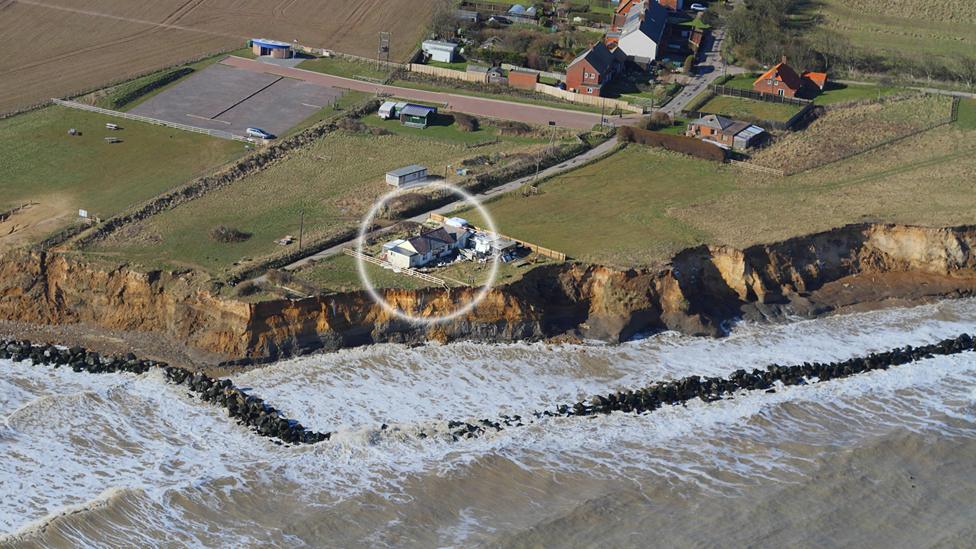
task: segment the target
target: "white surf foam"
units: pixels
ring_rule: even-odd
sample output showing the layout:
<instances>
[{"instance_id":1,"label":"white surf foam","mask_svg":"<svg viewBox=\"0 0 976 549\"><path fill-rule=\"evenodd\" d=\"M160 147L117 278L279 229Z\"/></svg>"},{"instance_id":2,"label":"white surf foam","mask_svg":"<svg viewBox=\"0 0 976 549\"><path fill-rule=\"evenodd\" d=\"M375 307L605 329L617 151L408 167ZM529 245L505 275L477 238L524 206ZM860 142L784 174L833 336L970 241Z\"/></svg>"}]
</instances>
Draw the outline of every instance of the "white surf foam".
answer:
<instances>
[{"instance_id":1,"label":"white surf foam","mask_svg":"<svg viewBox=\"0 0 976 549\"><path fill-rule=\"evenodd\" d=\"M937 358L912 365L813 386L783 388L774 394L754 393L710 405L694 401L685 407L668 407L646 416L619 414L589 419L553 419L472 441L404 438L375 430L383 422L411 427L445 419L521 414L595 394L688 374L724 375L738 368L838 359L907 344L917 345L976 330L976 300L962 300L921 307L883 311L774 326L741 325L724 340L692 339L669 333L618 346L479 345L469 344L415 348L388 345L292 360L238 376L234 380L313 429L342 429L333 442L312 447L283 448L244 430L218 410L165 383L159 371L141 376L118 374L93 375L0 361L0 410L14 418L0 435L0 531L13 532L42 517L95 500L109 488L138 490L150 504L143 532L181 531L180 544L207 546L207 526L179 501L190 497L211 508L230 490L245 490L249 482L274 485L281 495L315 505L329 505L368 490L392 499L402 497L399 486L409 476L462 468L487 456L500 455L528 467L630 478L649 474L684 479L720 492L765 479L789 481L809 466L807 459L787 452L769 456L770 442L787 436L793 444L830 448L895 428L972 435L975 370L973 354ZM227 537L241 544L274 543L245 521L229 521ZM140 532L114 534L141 545Z\"/></svg>"}]
</instances>

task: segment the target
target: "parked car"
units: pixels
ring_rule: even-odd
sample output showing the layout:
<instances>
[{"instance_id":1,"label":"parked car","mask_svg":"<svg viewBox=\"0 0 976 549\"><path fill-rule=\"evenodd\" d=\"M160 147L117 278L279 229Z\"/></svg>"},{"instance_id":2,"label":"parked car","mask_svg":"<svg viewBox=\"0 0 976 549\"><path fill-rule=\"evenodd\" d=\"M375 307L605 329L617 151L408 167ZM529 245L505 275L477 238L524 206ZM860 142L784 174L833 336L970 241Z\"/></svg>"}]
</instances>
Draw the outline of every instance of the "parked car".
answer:
<instances>
[{"instance_id":1,"label":"parked car","mask_svg":"<svg viewBox=\"0 0 976 549\"><path fill-rule=\"evenodd\" d=\"M707 7L704 5L700 3L692 3L689 9L693 11L702 12L703 12L707 11Z\"/></svg>"},{"instance_id":2,"label":"parked car","mask_svg":"<svg viewBox=\"0 0 976 549\"><path fill-rule=\"evenodd\" d=\"M246 129L246 134L248 137L252 137L260 139L272 139L276 136L259 128L250 127Z\"/></svg>"}]
</instances>

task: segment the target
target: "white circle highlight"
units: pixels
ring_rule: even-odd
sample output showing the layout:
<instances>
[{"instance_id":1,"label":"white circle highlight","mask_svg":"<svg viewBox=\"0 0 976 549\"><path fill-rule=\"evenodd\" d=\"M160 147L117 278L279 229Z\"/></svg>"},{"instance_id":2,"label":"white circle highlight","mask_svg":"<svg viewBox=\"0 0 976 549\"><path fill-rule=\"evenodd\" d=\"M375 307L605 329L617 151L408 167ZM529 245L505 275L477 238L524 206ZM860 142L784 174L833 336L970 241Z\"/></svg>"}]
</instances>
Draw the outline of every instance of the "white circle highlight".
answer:
<instances>
[{"instance_id":1,"label":"white circle highlight","mask_svg":"<svg viewBox=\"0 0 976 549\"><path fill-rule=\"evenodd\" d=\"M496 282L499 265L499 257L495 256L491 263L488 279L468 303L446 315L432 317L412 315L390 304L374 286L366 270L366 263L363 258L363 250L366 234L381 209L392 199L406 191L414 191L425 188L441 189L460 197L475 208L487 225L488 232L494 235L498 234L493 217L476 197L461 188L438 181L402 189L396 189L384 195L373 205L361 223L356 246L356 258L359 277L361 282L374 302L379 305L388 313L411 323L432 325L453 320L469 313L486 298Z\"/></svg>"}]
</instances>

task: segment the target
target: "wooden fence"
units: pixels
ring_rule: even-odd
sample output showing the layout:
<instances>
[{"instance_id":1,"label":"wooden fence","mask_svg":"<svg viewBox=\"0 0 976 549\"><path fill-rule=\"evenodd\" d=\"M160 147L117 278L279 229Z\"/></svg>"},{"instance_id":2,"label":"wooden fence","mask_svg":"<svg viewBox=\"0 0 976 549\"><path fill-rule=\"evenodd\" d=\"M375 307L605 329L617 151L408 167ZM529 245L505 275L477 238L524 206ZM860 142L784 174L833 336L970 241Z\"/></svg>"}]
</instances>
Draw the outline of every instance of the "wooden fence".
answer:
<instances>
[{"instance_id":1,"label":"wooden fence","mask_svg":"<svg viewBox=\"0 0 976 549\"><path fill-rule=\"evenodd\" d=\"M567 254L553 250L500 233L494 233L489 230L475 226L471 226L474 230L489 234L493 234L500 238L511 240L526 248L527 248L540 255L559 261L565 261L567 258ZM438 223L444 223L447 218L441 214L431 213L428 220Z\"/></svg>"},{"instance_id":2,"label":"wooden fence","mask_svg":"<svg viewBox=\"0 0 976 549\"><path fill-rule=\"evenodd\" d=\"M487 80L487 73L482 73L462 71L422 64L413 63L408 66L408 71L433 76L440 78L451 79L484 84Z\"/></svg>"},{"instance_id":3,"label":"wooden fence","mask_svg":"<svg viewBox=\"0 0 976 549\"><path fill-rule=\"evenodd\" d=\"M8 219L13 215L27 208L39 204L36 202L31 201L1 213L0 214L0 222L4 222Z\"/></svg>"},{"instance_id":4,"label":"wooden fence","mask_svg":"<svg viewBox=\"0 0 976 549\"><path fill-rule=\"evenodd\" d=\"M725 86L724 85L712 84L708 88L719 95L748 98L766 102L790 104L799 106L808 105L812 101L799 98L793 98L762 93L751 90L747 90Z\"/></svg>"},{"instance_id":5,"label":"wooden fence","mask_svg":"<svg viewBox=\"0 0 976 549\"><path fill-rule=\"evenodd\" d=\"M534 91L575 103L598 107L605 107L609 113L615 109L643 114L644 110L643 107L634 105L622 100L576 93L553 86L542 83L537 83Z\"/></svg>"},{"instance_id":6,"label":"wooden fence","mask_svg":"<svg viewBox=\"0 0 976 549\"><path fill-rule=\"evenodd\" d=\"M400 269L388 262L366 254L361 253L349 248L343 248L343 253L352 257L377 265L386 269L393 270L398 273L417 278L426 282L446 287L447 285L444 280L412 269Z\"/></svg>"},{"instance_id":7,"label":"wooden fence","mask_svg":"<svg viewBox=\"0 0 976 549\"><path fill-rule=\"evenodd\" d=\"M58 99L52 99L52 102L61 106L98 113L114 117L169 127L186 131L204 134L217 138L247 142L252 142L252 140L246 137L233 134L229 132L198 127L162 120L119 111L115 111L73 101Z\"/></svg>"}]
</instances>

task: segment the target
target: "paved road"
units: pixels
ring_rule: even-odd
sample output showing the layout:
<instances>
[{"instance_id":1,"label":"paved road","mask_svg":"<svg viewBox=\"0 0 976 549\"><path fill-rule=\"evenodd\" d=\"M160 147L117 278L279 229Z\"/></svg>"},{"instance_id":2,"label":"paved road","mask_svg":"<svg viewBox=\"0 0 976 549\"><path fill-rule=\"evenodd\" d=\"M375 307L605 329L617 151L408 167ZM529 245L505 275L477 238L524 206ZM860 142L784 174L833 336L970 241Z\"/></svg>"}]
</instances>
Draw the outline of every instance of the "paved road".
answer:
<instances>
[{"instance_id":1,"label":"paved road","mask_svg":"<svg viewBox=\"0 0 976 549\"><path fill-rule=\"evenodd\" d=\"M490 189L475 196L478 200L483 201L493 196L515 190L532 182L560 174L574 169L582 164L598 158L609 153L617 144L617 140L613 138L579 155L561 163L541 171L538 175L533 174ZM355 240L350 240L324 250L286 266L285 270L293 270L304 266L311 262L325 259L341 253L343 248L349 247ZM413 217L409 221L421 222L426 221L431 213L447 214L466 204L462 199L437 208L433 209ZM373 231L370 236L382 235L391 230L393 226ZM499 231L504 232L504 228L498 227Z\"/></svg>"},{"instance_id":2,"label":"paved road","mask_svg":"<svg viewBox=\"0 0 976 549\"><path fill-rule=\"evenodd\" d=\"M449 110L494 118L514 120L544 126L553 120L559 126L577 129L589 129L600 122L601 114L520 103L495 99L421 90L373 83L289 67L278 66L249 59L230 56L221 63L246 70L298 79L310 83L328 87L391 95L408 100L443 105ZM624 117L607 117L608 122L617 125L631 123L640 117L636 114Z\"/></svg>"},{"instance_id":3,"label":"paved road","mask_svg":"<svg viewBox=\"0 0 976 549\"><path fill-rule=\"evenodd\" d=\"M721 46L725 31L720 29L713 32L708 49L705 54L705 58L696 67L696 74L691 82L678 94L661 109L673 117L679 113L700 93L705 90L707 86L723 75L745 73L745 69L738 67L727 65L721 56Z\"/></svg>"}]
</instances>

